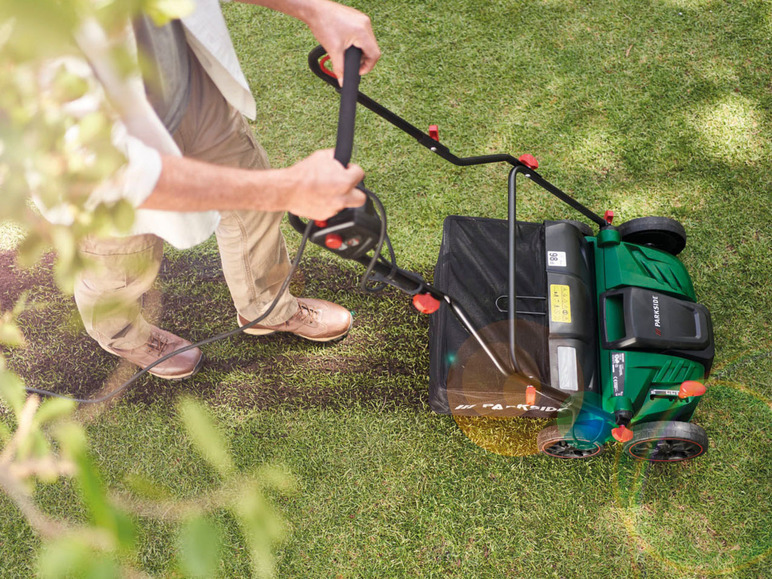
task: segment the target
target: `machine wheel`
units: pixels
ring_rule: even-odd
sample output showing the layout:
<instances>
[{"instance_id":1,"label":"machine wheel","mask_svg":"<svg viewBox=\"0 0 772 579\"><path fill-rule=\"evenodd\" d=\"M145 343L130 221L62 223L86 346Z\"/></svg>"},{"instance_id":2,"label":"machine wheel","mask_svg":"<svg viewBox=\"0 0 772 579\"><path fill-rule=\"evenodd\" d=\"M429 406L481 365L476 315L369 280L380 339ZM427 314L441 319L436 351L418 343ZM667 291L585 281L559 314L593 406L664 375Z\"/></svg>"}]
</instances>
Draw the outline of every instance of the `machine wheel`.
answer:
<instances>
[{"instance_id":1,"label":"machine wheel","mask_svg":"<svg viewBox=\"0 0 772 579\"><path fill-rule=\"evenodd\" d=\"M656 462L674 462L692 459L704 454L708 448L708 438L703 428L697 425L686 422L653 422L634 426L634 438L624 446L624 452L635 459Z\"/></svg>"},{"instance_id":2,"label":"machine wheel","mask_svg":"<svg viewBox=\"0 0 772 579\"><path fill-rule=\"evenodd\" d=\"M545 428L538 433L537 440L537 444L539 451L554 458L573 459L579 459L588 458L600 454L603 450L603 445L597 442L585 442L590 448L576 448L566 441L557 426L553 425Z\"/></svg>"},{"instance_id":3,"label":"machine wheel","mask_svg":"<svg viewBox=\"0 0 772 579\"><path fill-rule=\"evenodd\" d=\"M622 241L639 245L652 247L674 255L679 254L684 248L686 244L686 233L682 225L676 220L664 217L642 217L622 223L618 228L619 233Z\"/></svg>"},{"instance_id":4,"label":"machine wheel","mask_svg":"<svg viewBox=\"0 0 772 579\"><path fill-rule=\"evenodd\" d=\"M567 223L573 226L580 231L583 236L593 236L593 231L591 227L585 223L575 220L571 220L568 219L564 220L558 220L558 222L563 223Z\"/></svg>"}]
</instances>

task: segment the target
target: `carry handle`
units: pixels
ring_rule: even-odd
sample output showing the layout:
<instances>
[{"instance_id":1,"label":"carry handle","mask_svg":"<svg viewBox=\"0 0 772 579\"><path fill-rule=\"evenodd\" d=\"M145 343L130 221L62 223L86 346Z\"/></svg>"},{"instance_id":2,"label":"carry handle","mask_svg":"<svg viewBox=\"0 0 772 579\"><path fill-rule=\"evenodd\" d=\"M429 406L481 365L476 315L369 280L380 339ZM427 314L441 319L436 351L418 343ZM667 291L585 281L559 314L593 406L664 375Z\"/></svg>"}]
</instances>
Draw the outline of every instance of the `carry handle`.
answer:
<instances>
[{"instance_id":1,"label":"carry handle","mask_svg":"<svg viewBox=\"0 0 772 579\"><path fill-rule=\"evenodd\" d=\"M352 45L344 53L344 82L342 87L338 84L337 79L331 72L322 72L322 67L319 63L319 58L327 53L321 45L315 48L309 55L309 63L314 62L318 75L326 76L332 85L341 92L341 96L334 158L347 168L352 156L356 111L356 103L360 78L359 70L362 54L362 50ZM301 234L311 222L306 223L300 217L288 212L289 223ZM322 222L315 222L318 228L322 226Z\"/></svg>"},{"instance_id":2,"label":"carry handle","mask_svg":"<svg viewBox=\"0 0 772 579\"><path fill-rule=\"evenodd\" d=\"M343 84L341 88L341 95L335 151L334 157L346 168L352 158L357 99L360 77L359 71L362 55L362 49L352 46L345 51L344 60L344 67Z\"/></svg>"}]
</instances>

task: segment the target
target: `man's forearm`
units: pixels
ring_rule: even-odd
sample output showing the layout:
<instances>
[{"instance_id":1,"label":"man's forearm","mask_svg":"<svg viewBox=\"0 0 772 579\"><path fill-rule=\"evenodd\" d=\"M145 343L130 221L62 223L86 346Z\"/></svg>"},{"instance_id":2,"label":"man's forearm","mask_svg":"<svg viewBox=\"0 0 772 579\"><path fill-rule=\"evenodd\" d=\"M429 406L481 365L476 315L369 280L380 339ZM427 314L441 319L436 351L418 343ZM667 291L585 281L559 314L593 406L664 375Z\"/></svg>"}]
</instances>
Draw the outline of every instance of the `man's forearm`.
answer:
<instances>
[{"instance_id":1,"label":"man's forearm","mask_svg":"<svg viewBox=\"0 0 772 579\"><path fill-rule=\"evenodd\" d=\"M178 211L238 210L275 211L283 210L282 197L288 198L290 192L296 184L291 183L292 175L288 170L272 169L258 171L214 165L185 157L163 156L161 174L154 191L138 208L147 209Z\"/></svg>"},{"instance_id":2,"label":"man's forearm","mask_svg":"<svg viewBox=\"0 0 772 579\"><path fill-rule=\"evenodd\" d=\"M361 167L352 163L346 168L334 160L332 148L316 152L288 168L255 170L216 165L184 157L162 156L162 170L154 190L138 208L179 212L243 210L271 212L287 211L313 219L326 219L344 208L361 205L365 200L364 194L353 188L364 176Z\"/></svg>"}]
</instances>

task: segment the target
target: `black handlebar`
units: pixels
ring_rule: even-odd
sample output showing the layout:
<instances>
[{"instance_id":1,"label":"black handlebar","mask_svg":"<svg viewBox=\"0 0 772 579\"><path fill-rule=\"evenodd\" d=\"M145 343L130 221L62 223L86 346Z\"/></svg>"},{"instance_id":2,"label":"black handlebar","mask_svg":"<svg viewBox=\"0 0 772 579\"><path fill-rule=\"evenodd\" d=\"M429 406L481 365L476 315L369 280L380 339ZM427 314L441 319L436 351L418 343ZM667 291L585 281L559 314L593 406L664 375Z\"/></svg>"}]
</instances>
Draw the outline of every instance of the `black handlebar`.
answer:
<instances>
[{"instance_id":1,"label":"black handlebar","mask_svg":"<svg viewBox=\"0 0 772 579\"><path fill-rule=\"evenodd\" d=\"M341 99L338 122L338 129L334 156L344 167L348 166L352 155L356 110L356 101L360 77L359 71L362 52L358 47L351 46L346 51L344 57L344 88L339 86L336 78L331 74L327 75L322 72L318 60L327 53L320 44L309 55L309 64L313 70L314 66L320 71L316 74L324 74L333 86L341 92ZM288 219L293 228L302 233L309 225L296 215L288 213Z\"/></svg>"},{"instance_id":2,"label":"black handlebar","mask_svg":"<svg viewBox=\"0 0 772 579\"><path fill-rule=\"evenodd\" d=\"M335 76L324 68L320 60L327 53L322 46L318 46L309 53L308 60L309 67L314 74L340 92L342 99L355 99L360 104L415 139L426 148L452 164L461 167L503 162L522 169L529 169L524 174L531 180L591 220L602 228L608 226L604 218L600 216L543 178L531 167L509 154L499 154L465 157L460 157L451 152L445 145L361 92L353 86L341 88ZM356 77L356 86L358 86L359 75L357 70ZM351 93L342 94L350 89ZM344 78L349 74L344 71ZM340 108L343 109L343 101Z\"/></svg>"},{"instance_id":3,"label":"black handlebar","mask_svg":"<svg viewBox=\"0 0 772 579\"><path fill-rule=\"evenodd\" d=\"M358 47L352 46L345 51L344 72L344 82L341 91L341 96L335 152L335 157L344 167L348 166L352 155L356 113L357 97L360 80L359 69L362 55L362 51Z\"/></svg>"}]
</instances>

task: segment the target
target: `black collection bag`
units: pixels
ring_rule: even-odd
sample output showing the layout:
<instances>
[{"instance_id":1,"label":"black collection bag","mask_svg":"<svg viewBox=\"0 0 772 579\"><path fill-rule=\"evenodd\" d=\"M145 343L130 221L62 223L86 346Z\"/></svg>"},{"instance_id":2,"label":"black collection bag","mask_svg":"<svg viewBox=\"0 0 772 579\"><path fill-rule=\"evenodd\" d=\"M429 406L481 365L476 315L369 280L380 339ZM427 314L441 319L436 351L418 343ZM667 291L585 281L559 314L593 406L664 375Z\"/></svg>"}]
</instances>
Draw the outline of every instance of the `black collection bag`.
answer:
<instances>
[{"instance_id":1,"label":"black collection bag","mask_svg":"<svg viewBox=\"0 0 772 579\"><path fill-rule=\"evenodd\" d=\"M444 222L442 243L434 275L434 285L454 298L464 309L473 327L502 361L509 361L508 316L508 221L496 219L450 216ZM542 416L537 409L526 411L524 393L527 379L516 376L504 377L476 341L457 319L447 304L443 303L439 311L430 317L429 335L431 356L429 398L430 407L437 413L463 415ZM543 224L518 222L516 233L516 271L517 287L516 356L520 372L540 383L549 383L547 296L547 275L545 271L545 237Z\"/></svg>"}]
</instances>

